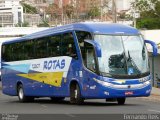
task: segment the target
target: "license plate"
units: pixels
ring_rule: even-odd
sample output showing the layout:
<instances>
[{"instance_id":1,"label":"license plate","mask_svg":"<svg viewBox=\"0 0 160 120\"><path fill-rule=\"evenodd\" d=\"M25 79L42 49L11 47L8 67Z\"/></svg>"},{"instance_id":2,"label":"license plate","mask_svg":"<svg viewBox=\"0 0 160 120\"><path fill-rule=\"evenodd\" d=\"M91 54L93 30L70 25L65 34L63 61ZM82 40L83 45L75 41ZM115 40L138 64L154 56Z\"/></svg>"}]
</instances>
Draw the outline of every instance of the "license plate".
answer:
<instances>
[{"instance_id":1,"label":"license plate","mask_svg":"<svg viewBox=\"0 0 160 120\"><path fill-rule=\"evenodd\" d=\"M133 92L132 91L129 91L125 92L125 95L133 95Z\"/></svg>"}]
</instances>

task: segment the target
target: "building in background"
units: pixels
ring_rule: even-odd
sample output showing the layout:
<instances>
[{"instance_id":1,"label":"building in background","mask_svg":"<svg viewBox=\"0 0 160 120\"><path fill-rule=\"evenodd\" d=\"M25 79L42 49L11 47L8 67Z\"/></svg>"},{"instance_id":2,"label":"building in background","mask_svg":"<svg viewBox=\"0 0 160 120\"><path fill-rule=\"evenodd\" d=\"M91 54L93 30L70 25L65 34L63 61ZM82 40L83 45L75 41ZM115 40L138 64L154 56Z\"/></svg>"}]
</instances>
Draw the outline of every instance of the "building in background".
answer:
<instances>
[{"instance_id":1,"label":"building in background","mask_svg":"<svg viewBox=\"0 0 160 120\"><path fill-rule=\"evenodd\" d=\"M117 12L123 11L126 10L130 10L131 8L131 3L135 1L136 0L115 0L116 2Z\"/></svg>"},{"instance_id":2,"label":"building in background","mask_svg":"<svg viewBox=\"0 0 160 120\"><path fill-rule=\"evenodd\" d=\"M20 4L20 0L1 0L0 3L0 26L4 27L9 26L14 26L19 23L22 23L23 21L23 8Z\"/></svg>"},{"instance_id":3,"label":"building in background","mask_svg":"<svg viewBox=\"0 0 160 120\"><path fill-rule=\"evenodd\" d=\"M23 0L21 1L32 6L36 7L38 9L44 9L50 5L50 4L54 3L54 0Z\"/></svg>"},{"instance_id":4,"label":"building in background","mask_svg":"<svg viewBox=\"0 0 160 120\"><path fill-rule=\"evenodd\" d=\"M112 13L113 13L112 5L113 1L115 1L116 5L116 7L117 15L128 12L131 8L131 3L135 0L0 0L0 26L14 26L18 23L21 23L26 22L31 26L36 26L42 22L44 21L48 21L51 25L54 24L66 24L74 22L93 20L104 21L111 22L113 21L113 17ZM36 13L32 12L28 13L25 12L26 8L25 7L23 8L20 2L28 4L31 6L35 7L38 11ZM100 12L100 15L95 17L90 17L88 13L94 7L98 8ZM57 4L58 7L56 9L55 16L52 11L52 13L47 13L48 7L52 4ZM68 17L68 15L66 15L66 7L67 5L72 6L74 13L72 13L71 17ZM23 9L24 9L24 13L23 14ZM124 21L126 20L122 20L120 21ZM50 9L53 10L55 9Z\"/></svg>"}]
</instances>

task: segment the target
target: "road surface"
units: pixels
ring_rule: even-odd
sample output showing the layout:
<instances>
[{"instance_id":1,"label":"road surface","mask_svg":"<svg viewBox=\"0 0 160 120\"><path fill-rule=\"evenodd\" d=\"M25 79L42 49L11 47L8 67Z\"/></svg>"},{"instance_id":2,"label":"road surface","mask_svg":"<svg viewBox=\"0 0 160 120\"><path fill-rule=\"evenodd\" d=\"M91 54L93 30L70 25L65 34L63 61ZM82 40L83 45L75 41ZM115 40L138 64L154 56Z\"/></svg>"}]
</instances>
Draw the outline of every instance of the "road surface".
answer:
<instances>
[{"instance_id":1,"label":"road surface","mask_svg":"<svg viewBox=\"0 0 160 120\"><path fill-rule=\"evenodd\" d=\"M111 102L106 103L105 100L85 100L85 104L83 105L73 105L69 103L69 99L65 99L65 100L59 103L53 103L49 98L45 98L37 99L33 102L31 103L21 103L19 102L17 97L7 96L2 94L0 90L0 113L5 113L24 114L135 114L133 113L138 114L142 113L149 114L160 114L160 102L156 101L147 100L139 98L128 98L125 105L117 105L117 103Z\"/></svg>"}]
</instances>

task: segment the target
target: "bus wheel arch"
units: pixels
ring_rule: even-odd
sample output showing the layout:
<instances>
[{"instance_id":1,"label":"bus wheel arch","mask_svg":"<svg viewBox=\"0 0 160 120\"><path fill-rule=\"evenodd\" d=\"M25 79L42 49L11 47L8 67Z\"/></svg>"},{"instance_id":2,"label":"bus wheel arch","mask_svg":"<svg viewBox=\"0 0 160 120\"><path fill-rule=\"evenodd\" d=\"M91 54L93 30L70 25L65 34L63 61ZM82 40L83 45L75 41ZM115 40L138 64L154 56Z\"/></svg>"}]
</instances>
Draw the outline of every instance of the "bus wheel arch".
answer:
<instances>
[{"instance_id":1,"label":"bus wheel arch","mask_svg":"<svg viewBox=\"0 0 160 120\"><path fill-rule=\"evenodd\" d=\"M71 81L70 86L70 103L73 104L82 104L84 102L84 98L82 98L80 87L80 86L76 80L72 80L74 81Z\"/></svg>"},{"instance_id":2,"label":"bus wheel arch","mask_svg":"<svg viewBox=\"0 0 160 120\"><path fill-rule=\"evenodd\" d=\"M17 95L20 102L30 102L34 100L34 97L25 96L24 89L22 82L18 81L20 82L17 82Z\"/></svg>"},{"instance_id":3,"label":"bus wheel arch","mask_svg":"<svg viewBox=\"0 0 160 120\"><path fill-rule=\"evenodd\" d=\"M23 85L21 81L18 81L16 85L16 86L17 96L18 94L18 89L20 85Z\"/></svg>"}]
</instances>

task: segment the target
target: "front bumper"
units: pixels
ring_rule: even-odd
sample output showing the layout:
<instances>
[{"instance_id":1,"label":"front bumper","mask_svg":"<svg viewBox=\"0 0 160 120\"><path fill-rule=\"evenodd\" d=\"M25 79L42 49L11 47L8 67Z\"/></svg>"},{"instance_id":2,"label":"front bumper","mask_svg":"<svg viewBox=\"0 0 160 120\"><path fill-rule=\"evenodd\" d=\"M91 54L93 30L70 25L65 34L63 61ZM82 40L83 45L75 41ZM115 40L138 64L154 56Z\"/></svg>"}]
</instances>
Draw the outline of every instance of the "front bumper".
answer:
<instances>
[{"instance_id":1,"label":"front bumper","mask_svg":"<svg viewBox=\"0 0 160 120\"><path fill-rule=\"evenodd\" d=\"M107 88L103 88L98 92L100 93L99 96L101 96L103 98L113 98L128 97L140 97L149 96L151 92L151 85L149 85L142 88L138 89L115 89Z\"/></svg>"},{"instance_id":2,"label":"front bumper","mask_svg":"<svg viewBox=\"0 0 160 120\"><path fill-rule=\"evenodd\" d=\"M151 92L152 87L151 86L151 81L149 80L145 82L137 84L123 84L119 85L108 83L109 82L95 80L96 84L96 88L92 91L90 91L90 95L89 95L90 97L88 98L96 98L101 99L110 98L114 98L131 97L140 97L149 96Z\"/></svg>"}]
</instances>

